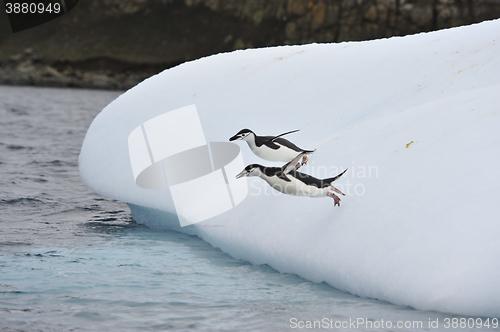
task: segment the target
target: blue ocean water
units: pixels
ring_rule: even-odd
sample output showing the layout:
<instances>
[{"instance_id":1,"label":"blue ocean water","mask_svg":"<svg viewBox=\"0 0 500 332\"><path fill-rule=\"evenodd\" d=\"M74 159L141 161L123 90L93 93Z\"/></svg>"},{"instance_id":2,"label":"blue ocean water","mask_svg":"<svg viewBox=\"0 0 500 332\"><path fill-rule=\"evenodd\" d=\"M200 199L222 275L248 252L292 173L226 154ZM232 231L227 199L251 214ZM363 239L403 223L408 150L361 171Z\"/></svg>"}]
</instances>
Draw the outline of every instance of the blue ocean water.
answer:
<instances>
[{"instance_id":1,"label":"blue ocean water","mask_svg":"<svg viewBox=\"0 0 500 332\"><path fill-rule=\"evenodd\" d=\"M174 232L150 229L135 223L126 204L94 194L81 183L78 173L78 154L86 131L92 120L102 108L118 96L120 92L0 86L0 331L193 331L238 331L245 330L274 331L307 329L309 322L320 321L315 330L387 330L396 331L411 330L475 330L467 327L445 328L445 319L473 318L447 314L421 311L376 300L357 297L337 290L325 284L312 283L291 274L282 274L266 266L256 266L231 257L196 237ZM428 323L437 321L440 328L431 328Z\"/></svg>"}]
</instances>

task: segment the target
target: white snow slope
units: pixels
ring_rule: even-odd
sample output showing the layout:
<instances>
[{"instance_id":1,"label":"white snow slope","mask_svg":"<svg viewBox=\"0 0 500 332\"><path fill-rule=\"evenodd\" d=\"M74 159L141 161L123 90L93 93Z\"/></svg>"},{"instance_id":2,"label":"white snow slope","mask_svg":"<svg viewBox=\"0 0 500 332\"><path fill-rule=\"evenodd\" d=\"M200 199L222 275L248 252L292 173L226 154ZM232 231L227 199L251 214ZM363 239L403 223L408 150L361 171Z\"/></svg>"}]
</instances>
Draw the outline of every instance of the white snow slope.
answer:
<instances>
[{"instance_id":1,"label":"white snow slope","mask_svg":"<svg viewBox=\"0 0 500 332\"><path fill-rule=\"evenodd\" d=\"M500 24L500 20L435 32L373 41L266 48L221 54L186 63L148 79L116 99L97 116L87 132L79 160L81 179L96 193L129 203L136 220L152 227L168 228L196 235L233 256L258 264L268 264L279 271L293 273L316 282L324 281L337 288L361 296L375 298L420 309L483 316L500 317L500 39ZM301 130L287 137L302 148L317 149L304 172L321 177L335 174L346 167L351 168L336 184L347 193L338 208L330 198L311 199L284 195L274 191L260 178L251 178L249 196L234 209L199 224L180 228L169 194L137 187L132 176L127 144L128 134L143 122L163 113L192 104L196 104L207 141L226 141L242 128L249 128L262 135L275 135L295 129ZM271 165L252 154L246 143L240 142L246 165L254 162Z\"/></svg>"}]
</instances>

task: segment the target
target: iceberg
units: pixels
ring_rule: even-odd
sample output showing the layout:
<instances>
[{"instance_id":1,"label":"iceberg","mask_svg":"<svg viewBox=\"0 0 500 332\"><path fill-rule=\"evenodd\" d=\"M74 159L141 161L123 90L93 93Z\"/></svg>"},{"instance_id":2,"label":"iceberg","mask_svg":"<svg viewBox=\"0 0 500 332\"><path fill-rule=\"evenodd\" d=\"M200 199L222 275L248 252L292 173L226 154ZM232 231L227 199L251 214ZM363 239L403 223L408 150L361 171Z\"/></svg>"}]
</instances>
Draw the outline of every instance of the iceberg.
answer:
<instances>
[{"instance_id":1,"label":"iceberg","mask_svg":"<svg viewBox=\"0 0 500 332\"><path fill-rule=\"evenodd\" d=\"M179 65L146 80L123 94L102 110L88 129L79 158L80 175L84 183L96 193L128 203L135 220L150 227L174 230L195 235L234 257L256 264L267 264L280 272L293 273L315 282L325 282L338 289L360 296L374 298L419 309L478 316L500 317L500 191L500 131L500 19L468 26L409 36L370 41L249 49L211 56ZM300 171L321 178L336 175L349 166L348 172L335 184L345 194L339 207L334 207L331 199L297 197L279 194L258 178L248 179L248 194L237 206L204 221L181 227L169 189L147 189L136 185L129 155L128 136L145 122L164 113L195 104L207 142L224 142L241 129L250 128L260 135L275 135L297 129L301 131L287 136L304 149L317 149ZM266 162L253 155L245 142L238 142L245 164L283 165Z\"/></svg>"}]
</instances>

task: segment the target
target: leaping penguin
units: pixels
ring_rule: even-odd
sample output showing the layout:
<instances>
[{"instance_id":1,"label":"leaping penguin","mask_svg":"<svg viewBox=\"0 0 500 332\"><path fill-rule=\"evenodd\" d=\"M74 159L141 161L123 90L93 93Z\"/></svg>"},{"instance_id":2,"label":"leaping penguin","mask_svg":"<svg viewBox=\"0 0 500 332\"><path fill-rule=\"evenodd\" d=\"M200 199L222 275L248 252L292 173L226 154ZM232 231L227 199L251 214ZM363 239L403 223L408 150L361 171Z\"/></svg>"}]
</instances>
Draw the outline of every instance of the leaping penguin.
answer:
<instances>
[{"instance_id":1,"label":"leaping penguin","mask_svg":"<svg viewBox=\"0 0 500 332\"><path fill-rule=\"evenodd\" d=\"M312 154L315 150L305 150L298 147L289 141L281 137L288 134L299 131L297 130L284 133L277 136L258 136L252 131L248 129L242 129L235 135L228 140L233 141L237 139L246 141L253 153L264 160L278 162L289 162L295 158L299 154L303 154L302 162L295 167L295 169L308 162L307 154Z\"/></svg>"},{"instance_id":2,"label":"leaping penguin","mask_svg":"<svg viewBox=\"0 0 500 332\"><path fill-rule=\"evenodd\" d=\"M267 167L257 164L252 164L246 167L243 171L236 175L236 178L258 176L264 180L274 189L285 194L301 196L316 197L331 197L334 201L334 206L340 206L340 198L331 191L345 196L346 195L332 185L332 183L342 176L348 169L334 177L325 179L318 179L312 176L293 170L295 164L306 153L301 153L290 162L281 167Z\"/></svg>"}]
</instances>

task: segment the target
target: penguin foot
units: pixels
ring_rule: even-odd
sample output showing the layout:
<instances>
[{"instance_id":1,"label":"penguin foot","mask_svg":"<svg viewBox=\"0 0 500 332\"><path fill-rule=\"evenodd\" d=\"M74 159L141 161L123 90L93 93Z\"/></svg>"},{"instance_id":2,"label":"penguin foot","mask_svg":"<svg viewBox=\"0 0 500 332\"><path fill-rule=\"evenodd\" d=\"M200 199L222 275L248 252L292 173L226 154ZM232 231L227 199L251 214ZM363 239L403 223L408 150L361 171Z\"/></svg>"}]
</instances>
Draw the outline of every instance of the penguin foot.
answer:
<instances>
[{"instance_id":1,"label":"penguin foot","mask_svg":"<svg viewBox=\"0 0 500 332\"><path fill-rule=\"evenodd\" d=\"M331 184L329 188L331 188L329 189L335 192L344 196L346 195L340 191L340 190L336 188L332 185Z\"/></svg>"},{"instance_id":2,"label":"penguin foot","mask_svg":"<svg viewBox=\"0 0 500 332\"><path fill-rule=\"evenodd\" d=\"M301 165L300 163L297 163L294 168L293 170L295 171L302 166Z\"/></svg>"},{"instance_id":3,"label":"penguin foot","mask_svg":"<svg viewBox=\"0 0 500 332\"><path fill-rule=\"evenodd\" d=\"M308 159L307 155L304 155L302 159L302 165L305 165L307 163Z\"/></svg>"},{"instance_id":4,"label":"penguin foot","mask_svg":"<svg viewBox=\"0 0 500 332\"><path fill-rule=\"evenodd\" d=\"M339 207L340 205L340 198L338 196L331 192L328 192L327 196L330 197L332 197L334 200L334 206L338 205Z\"/></svg>"}]
</instances>

